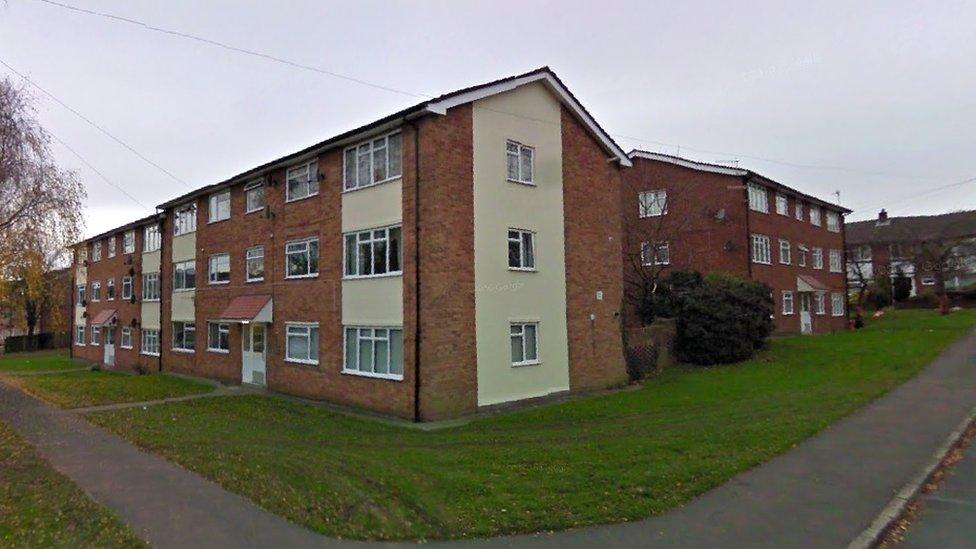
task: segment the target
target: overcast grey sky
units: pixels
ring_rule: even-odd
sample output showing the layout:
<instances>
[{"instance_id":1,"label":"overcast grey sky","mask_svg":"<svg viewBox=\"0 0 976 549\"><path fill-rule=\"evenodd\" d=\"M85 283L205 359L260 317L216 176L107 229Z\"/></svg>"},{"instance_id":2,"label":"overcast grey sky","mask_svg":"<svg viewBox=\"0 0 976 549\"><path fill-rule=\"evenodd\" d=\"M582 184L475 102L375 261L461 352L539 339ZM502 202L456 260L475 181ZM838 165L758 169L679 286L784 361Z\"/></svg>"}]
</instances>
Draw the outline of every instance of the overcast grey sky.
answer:
<instances>
[{"instance_id":1,"label":"overcast grey sky","mask_svg":"<svg viewBox=\"0 0 976 549\"><path fill-rule=\"evenodd\" d=\"M976 177L976 2L755 2L399 1L315 2L58 0L71 5L109 13L251 49L410 93L434 95L549 64L624 150L643 148L708 161L740 160L738 164L830 201L839 189L841 203L855 210L850 219L871 218L882 205L898 216L976 208L976 181L933 193L926 190ZM0 58L194 188L209 184L417 102L423 98L382 90L32 0L0 2ZM37 91L41 122L109 179L133 195L145 208L111 187L61 145L54 147L59 161L79 171L89 191L86 233L90 235L150 213L156 204L189 190Z\"/></svg>"}]
</instances>

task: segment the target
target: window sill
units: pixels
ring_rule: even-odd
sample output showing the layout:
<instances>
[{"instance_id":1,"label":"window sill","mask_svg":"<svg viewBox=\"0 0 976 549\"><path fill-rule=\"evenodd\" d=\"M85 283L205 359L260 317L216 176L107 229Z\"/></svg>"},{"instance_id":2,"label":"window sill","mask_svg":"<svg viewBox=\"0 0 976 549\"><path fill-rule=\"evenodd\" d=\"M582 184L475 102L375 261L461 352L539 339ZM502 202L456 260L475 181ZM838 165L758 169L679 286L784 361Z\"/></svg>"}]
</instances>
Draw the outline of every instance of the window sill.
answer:
<instances>
[{"instance_id":1,"label":"window sill","mask_svg":"<svg viewBox=\"0 0 976 549\"><path fill-rule=\"evenodd\" d=\"M120 349L127 350L131 350L134 348L131 346L121 346L120 344Z\"/></svg>"},{"instance_id":2,"label":"window sill","mask_svg":"<svg viewBox=\"0 0 976 549\"><path fill-rule=\"evenodd\" d=\"M144 356L148 356L159 357L160 355L160 353L142 352L139 353Z\"/></svg>"},{"instance_id":3,"label":"window sill","mask_svg":"<svg viewBox=\"0 0 976 549\"><path fill-rule=\"evenodd\" d=\"M531 268L511 267L512 266L508 267L509 272L510 271L517 272L537 272L539 271L535 268Z\"/></svg>"},{"instance_id":4,"label":"window sill","mask_svg":"<svg viewBox=\"0 0 976 549\"><path fill-rule=\"evenodd\" d=\"M227 221L231 218L229 216L228 218L213 220L208 220L207 224L210 225L221 222L226 221Z\"/></svg>"},{"instance_id":5,"label":"window sill","mask_svg":"<svg viewBox=\"0 0 976 549\"><path fill-rule=\"evenodd\" d=\"M368 378L388 380L389 381L403 381L403 374L382 374L343 369L341 373L345 375L349 375Z\"/></svg>"},{"instance_id":6,"label":"window sill","mask_svg":"<svg viewBox=\"0 0 976 549\"><path fill-rule=\"evenodd\" d=\"M533 187L537 187L538 186L535 182L531 181L516 180L516 179L507 178L506 180L507 182L521 185Z\"/></svg>"},{"instance_id":7,"label":"window sill","mask_svg":"<svg viewBox=\"0 0 976 549\"><path fill-rule=\"evenodd\" d=\"M229 279L228 281L210 281L209 280L208 285L214 286L221 285L226 285L230 284L230 283Z\"/></svg>"},{"instance_id":8,"label":"window sill","mask_svg":"<svg viewBox=\"0 0 976 549\"><path fill-rule=\"evenodd\" d=\"M314 360L306 360L286 358L285 357L284 362L288 363L304 365L309 366L318 366L320 361Z\"/></svg>"},{"instance_id":9,"label":"window sill","mask_svg":"<svg viewBox=\"0 0 976 549\"><path fill-rule=\"evenodd\" d=\"M264 282L265 279L262 277L263 278L248 279L244 282L247 283L253 283Z\"/></svg>"},{"instance_id":10,"label":"window sill","mask_svg":"<svg viewBox=\"0 0 976 549\"><path fill-rule=\"evenodd\" d=\"M400 180L402 179L402 175L396 175L398 176L388 178L383 180L371 183L365 185L361 185L353 188L345 188L345 182L343 182L343 189L342 194L350 193L374 187L388 183Z\"/></svg>"},{"instance_id":11,"label":"window sill","mask_svg":"<svg viewBox=\"0 0 976 549\"><path fill-rule=\"evenodd\" d=\"M645 214L639 215L640 219L646 219L650 218L661 217L667 215L667 211L664 212L659 214Z\"/></svg>"},{"instance_id":12,"label":"window sill","mask_svg":"<svg viewBox=\"0 0 976 549\"><path fill-rule=\"evenodd\" d=\"M195 287L191 288L176 288L172 289L173 293L182 293L195 291Z\"/></svg>"},{"instance_id":13,"label":"window sill","mask_svg":"<svg viewBox=\"0 0 976 549\"><path fill-rule=\"evenodd\" d=\"M195 353L195 349L188 349L172 348L171 351L181 353L187 354L191 354Z\"/></svg>"},{"instance_id":14,"label":"window sill","mask_svg":"<svg viewBox=\"0 0 976 549\"><path fill-rule=\"evenodd\" d=\"M225 350L226 349L219 349L207 348L206 351L208 352L220 354L229 354L229 349Z\"/></svg>"},{"instance_id":15,"label":"window sill","mask_svg":"<svg viewBox=\"0 0 976 549\"><path fill-rule=\"evenodd\" d=\"M196 232L196 230L192 230L194 231L188 231L180 233L174 233L174 237L186 236L187 235L192 234Z\"/></svg>"},{"instance_id":16,"label":"window sill","mask_svg":"<svg viewBox=\"0 0 976 549\"><path fill-rule=\"evenodd\" d=\"M767 265L771 265L771 262L758 261L754 260L753 260L752 264Z\"/></svg>"},{"instance_id":17,"label":"window sill","mask_svg":"<svg viewBox=\"0 0 976 549\"><path fill-rule=\"evenodd\" d=\"M284 280L297 280L317 278L319 275L319 273L312 273L314 274L300 275L286 275Z\"/></svg>"},{"instance_id":18,"label":"window sill","mask_svg":"<svg viewBox=\"0 0 976 549\"><path fill-rule=\"evenodd\" d=\"M159 303L160 301L160 299L144 299L146 298L142 299L141 303Z\"/></svg>"},{"instance_id":19,"label":"window sill","mask_svg":"<svg viewBox=\"0 0 976 549\"><path fill-rule=\"evenodd\" d=\"M533 361L529 361L516 363L511 364L512 368L517 368L533 366L537 366L542 364L542 360L537 360Z\"/></svg>"},{"instance_id":20,"label":"window sill","mask_svg":"<svg viewBox=\"0 0 976 549\"><path fill-rule=\"evenodd\" d=\"M318 192L304 196L295 198L286 198L285 204L293 203L312 198L316 196L318 196Z\"/></svg>"},{"instance_id":21,"label":"window sill","mask_svg":"<svg viewBox=\"0 0 976 549\"><path fill-rule=\"evenodd\" d=\"M77 342L73 345L80 347L85 347L86 345L87 344L81 343L77 343Z\"/></svg>"},{"instance_id":22,"label":"window sill","mask_svg":"<svg viewBox=\"0 0 976 549\"><path fill-rule=\"evenodd\" d=\"M245 211L245 215L250 215L250 214L262 212L262 211L266 208L262 206L262 207L257 209Z\"/></svg>"},{"instance_id":23,"label":"window sill","mask_svg":"<svg viewBox=\"0 0 976 549\"><path fill-rule=\"evenodd\" d=\"M98 343L91 343L90 346L100 346L100 344Z\"/></svg>"},{"instance_id":24,"label":"window sill","mask_svg":"<svg viewBox=\"0 0 976 549\"><path fill-rule=\"evenodd\" d=\"M401 271L395 271L397 272L392 272L380 274L366 275L344 275L342 280L359 280L378 279L402 276L403 272Z\"/></svg>"}]
</instances>

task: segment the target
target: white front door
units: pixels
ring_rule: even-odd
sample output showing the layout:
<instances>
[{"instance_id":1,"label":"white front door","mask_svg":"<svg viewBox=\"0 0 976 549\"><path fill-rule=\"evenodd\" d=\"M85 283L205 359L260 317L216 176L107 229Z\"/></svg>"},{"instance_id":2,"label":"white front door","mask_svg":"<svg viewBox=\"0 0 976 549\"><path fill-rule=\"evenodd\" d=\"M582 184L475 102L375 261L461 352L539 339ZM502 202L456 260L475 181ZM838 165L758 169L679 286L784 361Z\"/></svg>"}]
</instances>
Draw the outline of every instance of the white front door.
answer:
<instances>
[{"instance_id":1,"label":"white front door","mask_svg":"<svg viewBox=\"0 0 976 549\"><path fill-rule=\"evenodd\" d=\"M266 384L265 376L266 356L266 324L262 323L242 324L242 382L262 385Z\"/></svg>"},{"instance_id":2,"label":"white front door","mask_svg":"<svg viewBox=\"0 0 976 549\"><path fill-rule=\"evenodd\" d=\"M114 359L115 351L114 342L115 326L109 326L103 328L105 336L104 346L104 357L103 362L109 366L114 366Z\"/></svg>"},{"instance_id":3,"label":"white front door","mask_svg":"<svg viewBox=\"0 0 976 549\"><path fill-rule=\"evenodd\" d=\"M804 334L810 334L813 332L812 325L810 292L800 292L800 311L801 333Z\"/></svg>"}]
</instances>

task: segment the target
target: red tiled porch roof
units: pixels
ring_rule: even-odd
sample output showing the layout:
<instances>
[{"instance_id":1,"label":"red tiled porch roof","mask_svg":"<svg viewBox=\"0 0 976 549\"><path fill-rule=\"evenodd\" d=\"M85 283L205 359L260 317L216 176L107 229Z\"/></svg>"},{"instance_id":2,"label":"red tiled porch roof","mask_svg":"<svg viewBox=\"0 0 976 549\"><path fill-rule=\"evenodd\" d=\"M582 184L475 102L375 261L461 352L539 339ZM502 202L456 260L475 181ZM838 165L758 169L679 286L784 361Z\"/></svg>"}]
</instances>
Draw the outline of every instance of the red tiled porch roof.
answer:
<instances>
[{"instance_id":1,"label":"red tiled porch roof","mask_svg":"<svg viewBox=\"0 0 976 549\"><path fill-rule=\"evenodd\" d=\"M803 289L799 289L805 284L815 290L825 291L829 289L827 285L821 282L813 276L801 274L797 276L798 282L798 287L799 291L806 291Z\"/></svg>"},{"instance_id":2,"label":"red tiled porch roof","mask_svg":"<svg viewBox=\"0 0 976 549\"><path fill-rule=\"evenodd\" d=\"M229 320L253 320L262 310L272 298L270 295L247 295L234 298L221 314L219 318Z\"/></svg>"},{"instance_id":3,"label":"red tiled porch roof","mask_svg":"<svg viewBox=\"0 0 976 549\"><path fill-rule=\"evenodd\" d=\"M109 323L115 318L116 314L116 309L104 309L97 314L92 321L92 325L104 325Z\"/></svg>"}]
</instances>

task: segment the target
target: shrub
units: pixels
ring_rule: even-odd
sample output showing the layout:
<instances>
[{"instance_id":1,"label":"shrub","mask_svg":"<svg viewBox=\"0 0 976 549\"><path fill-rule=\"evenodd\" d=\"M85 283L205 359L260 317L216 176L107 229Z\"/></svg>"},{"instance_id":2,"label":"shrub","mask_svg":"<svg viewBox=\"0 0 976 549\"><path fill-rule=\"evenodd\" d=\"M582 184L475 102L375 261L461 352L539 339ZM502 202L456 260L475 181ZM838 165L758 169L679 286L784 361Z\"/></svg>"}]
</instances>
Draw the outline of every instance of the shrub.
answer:
<instances>
[{"instance_id":1,"label":"shrub","mask_svg":"<svg viewBox=\"0 0 976 549\"><path fill-rule=\"evenodd\" d=\"M638 312L644 325L649 325L657 318L676 318L680 310L682 300L687 293L694 288L701 286L703 279L701 273L697 271L689 271L677 270L670 273L658 281L653 292L649 293L638 306Z\"/></svg>"}]
</instances>

